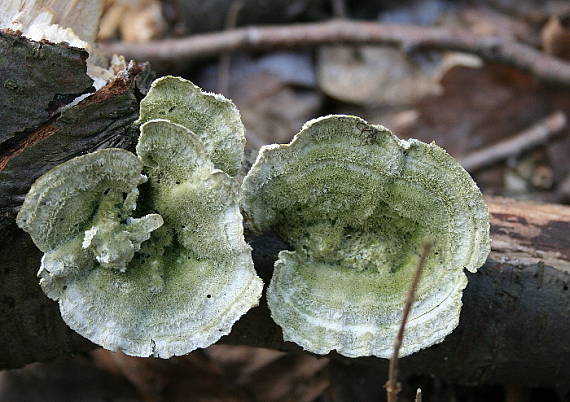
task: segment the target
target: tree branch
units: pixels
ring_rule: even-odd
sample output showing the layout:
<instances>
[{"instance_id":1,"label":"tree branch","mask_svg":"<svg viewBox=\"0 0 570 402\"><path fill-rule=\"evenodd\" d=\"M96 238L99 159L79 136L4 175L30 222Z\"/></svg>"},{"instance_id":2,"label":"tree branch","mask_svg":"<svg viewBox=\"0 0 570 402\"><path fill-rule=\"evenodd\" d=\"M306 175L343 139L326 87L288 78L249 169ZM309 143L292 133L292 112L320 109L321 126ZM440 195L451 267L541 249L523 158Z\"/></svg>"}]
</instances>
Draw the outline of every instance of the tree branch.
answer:
<instances>
[{"instance_id":1,"label":"tree branch","mask_svg":"<svg viewBox=\"0 0 570 402\"><path fill-rule=\"evenodd\" d=\"M570 86L570 64L525 45L492 37L482 37L463 30L453 30L442 28L405 25L391 25L371 22L340 20L333 20L327 22L274 26L240 28L223 32L196 35L179 39L169 39L138 44L119 42L100 45L107 54L117 53L136 60L149 61L155 66L163 64L183 63L240 50L263 50L282 49L344 44L370 44L396 46L405 50L428 49L460 51L477 55L489 62L503 63L528 72L540 80Z\"/></svg>"},{"instance_id":2,"label":"tree branch","mask_svg":"<svg viewBox=\"0 0 570 402\"><path fill-rule=\"evenodd\" d=\"M518 154L524 151L545 143L552 137L565 129L567 125L567 120L565 114L558 110L527 129L512 137L483 149L475 151L460 159L460 163L467 171L472 172L491 165L497 162Z\"/></svg>"}]
</instances>

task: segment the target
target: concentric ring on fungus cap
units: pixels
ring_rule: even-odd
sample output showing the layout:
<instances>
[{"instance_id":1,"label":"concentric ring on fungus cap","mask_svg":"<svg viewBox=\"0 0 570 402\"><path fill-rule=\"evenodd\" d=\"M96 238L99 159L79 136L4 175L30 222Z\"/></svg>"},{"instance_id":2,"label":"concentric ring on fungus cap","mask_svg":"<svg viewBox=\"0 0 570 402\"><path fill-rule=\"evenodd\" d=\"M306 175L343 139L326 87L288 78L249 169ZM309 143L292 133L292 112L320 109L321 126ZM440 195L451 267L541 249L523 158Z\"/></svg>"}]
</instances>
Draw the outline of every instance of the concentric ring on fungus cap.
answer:
<instances>
[{"instance_id":1,"label":"concentric ring on fungus cap","mask_svg":"<svg viewBox=\"0 0 570 402\"><path fill-rule=\"evenodd\" d=\"M121 149L106 149L73 159L51 170L37 180L26 197L17 219L18 225L28 232L44 254L38 275L43 290L51 298L58 301L63 319L73 330L106 349L123 351L129 355L167 357L189 353L194 349L208 346L230 332L232 325L253 306L257 305L263 286L253 267L250 248L244 240L242 218L239 208L239 185L234 178L215 167L198 136L185 127L166 120L151 120L142 125L136 155Z\"/></svg>"},{"instance_id":2,"label":"concentric ring on fungus cap","mask_svg":"<svg viewBox=\"0 0 570 402\"><path fill-rule=\"evenodd\" d=\"M282 327L285 338L314 353L325 354L333 350L348 357L369 356L389 357L400 321L406 293L417 263L423 242L429 239L433 244L406 329L401 355L407 355L441 341L458 325L462 292L467 282L464 268L474 273L485 261L490 249L488 212L480 191L467 172L440 147L415 140L400 140L384 127L371 125L354 116L332 115L308 122L290 144L264 146L243 184L244 196L243 206L256 230L273 230L286 240L293 250L280 252L267 294L272 317Z\"/></svg>"}]
</instances>

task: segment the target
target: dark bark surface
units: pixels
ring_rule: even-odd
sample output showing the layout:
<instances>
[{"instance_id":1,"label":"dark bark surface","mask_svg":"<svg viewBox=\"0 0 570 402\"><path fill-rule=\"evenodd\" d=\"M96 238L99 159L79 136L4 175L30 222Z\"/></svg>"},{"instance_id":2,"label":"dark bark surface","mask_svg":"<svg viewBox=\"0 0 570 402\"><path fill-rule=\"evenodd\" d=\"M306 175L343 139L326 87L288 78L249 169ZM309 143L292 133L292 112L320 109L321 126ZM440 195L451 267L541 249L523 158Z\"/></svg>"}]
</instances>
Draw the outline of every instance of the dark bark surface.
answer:
<instances>
[{"instance_id":1,"label":"dark bark surface","mask_svg":"<svg viewBox=\"0 0 570 402\"><path fill-rule=\"evenodd\" d=\"M484 267L477 274L469 274L469 284L463 296L464 305L459 327L442 343L402 359L401 373L435 375L448 381L465 384L510 383L531 385L564 386L570 376L570 367L566 364L570 356L570 321L567 317L570 310L570 260L567 254L570 249L570 207L542 204L534 204L494 198L488 200L492 215L493 252ZM68 330L60 317L56 304L45 297L38 286L35 276L41 256L26 234L13 226L9 236L2 236L3 261L11 264L0 272L4 285L0 288L1 334L8 342L0 345L0 363L4 367L16 367L32 361L43 360L63 354L89 349L94 346ZM236 324L233 331L221 342L275 348L288 351L301 351L296 345L282 341L280 328L272 321L264 299L260 306L252 310ZM267 234L249 240L254 249L254 260L258 271L267 283L278 251L288 246L274 236ZM361 363L366 367L358 370L371 370L383 378L388 365L388 360L372 358L348 359L334 355L346 364Z\"/></svg>"},{"instance_id":2,"label":"dark bark surface","mask_svg":"<svg viewBox=\"0 0 570 402\"><path fill-rule=\"evenodd\" d=\"M0 340L0 368L20 367L28 363L50 359L63 355L90 349L92 344L69 329L61 318L57 304L45 296L39 286L36 274L42 254L34 245L28 235L13 224L3 228L0 237L0 250L1 256L0 267Z\"/></svg>"},{"instance_id":3,"label":"dark bark surface","mask_svg":"<svg viewBox=\"0 0 570 402\"><path fill-rule=\"evenodd\" d=\"M469 284L464 294L464 306L459 327L442 343L401 360L401 372L440 376L447 381L468 384L493 383L515 383L529 385L565 385L570 377L570 343L570 290L570 207L534 204L490 197L488 202L492 216L493 252L484 267L476 274L469 274ZM31 183L40 175L53 166L80 154L107 147L131 148L138 134L131 124L136 119L139 99L149 82L149 71L131 63L131 67L106 87L67 111L52 117L37 128L26 133L22 140L10 148L0 150L0 339L0 368L19 367L31 362L51 359L58 356L90 349L95 346L69 330L60 317L57 304L47 299L40 289L36 275L41 255L26 234L14 225L15 213ZM251 311L236 324L231 334L221 341L228 343L245 344L294 351L300 350L296 345L283 342L280 329L271 319L264 300L261 305ZM253 247L256 269L268 284L278 251L288 246L274 236L266 234L249 239ZM363 363L358 370L378 373L378 378L384 378L388 360L374 358L348 359L338 357L339 361L349 364Z\"/></svg>"},{"instance_id":4,"label":"dark bark surface","mask_svg":"<svg viewBox=\"0 0 570 402\"><path fill-rule=\"evenodd\" d=\"M68 103L78 96L91 91L93 81L86 73L86 60L89 54L81 49L57 45L47 42L37 42L28 40L15 32L7 30L0 30L0 110L2 110L2 123L0 127L0 144L37 127L56 113L58 108Z\"/></svg>"},{"instance_id":5,"label":"dark bark surface","mask_svg":"<svg viewBox=\"0 0 570 402\"><path fill-rule=\"evenodd\" d=\"M57 304L46 298L38 285L36 274L41 255L27 234L15 226L15 216L31 184L42 174L53 167L76 156L102 148L113 147L129 148L135 144L138 132L131 125L138 116L138 102L148 89L152 76L148 66L131 63L126 71L122 71L108 85L71 108L50 116L42 114L46 105L40 101L45 97L29 97L37 103L29 102L24 112L45 118L38 126L38 121L18 120L26 128L17 136L0 146L0 340L0 367L19 367L31 362L49 359L68 353L90 349L92 344L71 331L61 319ZM38 62L28 65L28 58L18 58L12 62L34 70L32 77L51 77L57 85L57 74L63 75L68 82L79 82L88 81L89 88L92 80L85 75L84 52L64 46L32 42L18 36L14 52L19 53L19 47L35 48L40 45L52 48L53 57L65 60L68 51L77 56L82 68L64 69L60 62L55 64ZM2 70L2 80L20 80L20 70L14 66L8 70ZM0 111L1 121L12 114L25 113L21 110L8 108ZM38 79L37 86L44 86L44 80ZM37 125L35 129L28 129L32 125Z\"/></svg>"},{"instance_id":6,"label":"dark bark surface","mask_svg":"<svg viewBox=\"0 0 570 402\"><path fill-rule=\"evenodd\" d=\"M438 376L450 382L465 384L522 384L530 386L567 386L570 375L570 318L570 207L556 205L528 203L499 198L488 198L488 204L491 212L492 252L486 264L475 274L468 274L469 283L463 297L463 306L459 327L440 344L401 359L400 370L404 374L421 374ZM261 306L251 311L239 321L224 342L282 349L291 351L300 350L296 345L283 342L280 329L271 319L264 300ZM265 235L251 240L256 268L267 284L278 251L287 246L274 236ZM378 378L386 378L388 360L373 358L349 359L337 356L347 363L362 362L378 373Z\"/></svg>"},{"instance_id":7,"label":"dark bark surface","mask_svg":"<svg viewBox=\"0 0 570 402\"><path fill-rule=\"evenodd\" d=\"M36 178L55 166L76 156L102 148L113 147L127 148L134 145L139 131L130 126L138 116L138 108L139 98L149 85L148 77L151 73L148 67L132 64L129 69L95 94L87 98L75 106L55 116L36 129L22 136L21 141L0 153L0 228L12 222L29 188Z\"/></svg>"}]
</instances>

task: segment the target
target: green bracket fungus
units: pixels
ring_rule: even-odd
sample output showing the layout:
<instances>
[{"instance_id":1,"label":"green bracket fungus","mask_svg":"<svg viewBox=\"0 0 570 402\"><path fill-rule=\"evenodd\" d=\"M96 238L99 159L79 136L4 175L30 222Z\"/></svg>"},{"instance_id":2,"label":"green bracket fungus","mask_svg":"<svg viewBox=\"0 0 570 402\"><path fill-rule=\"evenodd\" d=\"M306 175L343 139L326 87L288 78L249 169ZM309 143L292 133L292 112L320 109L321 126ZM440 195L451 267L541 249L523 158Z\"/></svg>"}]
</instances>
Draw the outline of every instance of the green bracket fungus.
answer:
<instances>
[{"instance_id":1,"label":"green bracket fungus","mask_svg":"<svg viewBox=\"0 0 570 402\"><path fill-rule=\"evenodd\" d=\"M217 168L222 170L231 176L235 176L240 171L245 143L245 130L240 118L239 112L233 102L218 94L204 92L191 82L180 77L166 76L154 81L149 92L141 102L139 124L155 119L165 119L183 126L197 135L204 147L207 155Z\"/></svg>"},{"instance_id":2,"label":"green bracket fungus","mask_svg":"<svg viewBox=\"0 0 570 402\"><path fill-rule=\"evenodd\" d=\"M490 249L488 211L478 188L466 171L440 147L415 140L400 140L384 127L371 125L358 117L336 115L324 117L308 122L290 144L264 146L243 184L244 208L255 230L272 230L280 234L294 250L280 252L267 294L272 317L282 327L284 338L314 353L325 354L333 350L348 357L369 356L389 357L401 317L406 293L417 263L423 242L429 239L433 244L407 327L400 355L407 355L441 341L458 325L462 292L467 282L464 268L474 273L485 261Z\"/></svg>"},{"instance_id":3,"label":"green bracket fungus","mask_svg":"<svg viewBox=\"0 0 570 402\"><path fill-rule=\"evenodd\" d=\"M59 303L63 319L76 332L109 350L121 350L129 355L167 357L188 353L197 348L209 346L230 331L233 324L252 307L257 305L263 286L254 269L250 249L243 237L242 218L239 209L239 184L224 172L215 168L198 136L185 127L166 120L152 120L142 125L136 156L128 151L117 149L102 150L70 160L46 173L36 181L29 192L17 217L17 224L30 234L35 244L45 253L38 274L44 292Z\"/></svg>"}]
</instances>

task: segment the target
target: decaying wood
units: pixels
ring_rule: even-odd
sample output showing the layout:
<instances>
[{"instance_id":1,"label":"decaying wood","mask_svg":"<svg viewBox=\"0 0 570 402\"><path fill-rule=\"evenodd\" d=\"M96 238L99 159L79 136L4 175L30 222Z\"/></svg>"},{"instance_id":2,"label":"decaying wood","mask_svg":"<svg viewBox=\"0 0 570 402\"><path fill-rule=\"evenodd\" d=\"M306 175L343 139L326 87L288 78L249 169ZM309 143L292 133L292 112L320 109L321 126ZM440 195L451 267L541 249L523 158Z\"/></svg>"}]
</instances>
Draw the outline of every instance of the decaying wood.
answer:
<instances>
[{"instance_id":1,"label":"decaying wood","mask_svg":"<svg viewBox=\"0 0 570 402\"><path fill-rule=\"evenodd\" d=\"M68 102L91 87L92 80L86 75L85 60L87 54L81 50L44 42L29 41L16 33L5 31L0 38L0 80L15 81L15 86L26 85L20 92L11 85L3 95L1 102L26 102L24 111L34 118L18 114L14 118L22 128L0 142L0 340L0 367L18 367L30 362L48 359L64 354L92 348L91 344L69 330L60 317L57 305L46 298L38 285L36 274L41 255L26 234L16 227L14 220L19 206L34 180L51 168L73 157L102 148L113 147L130 148L136 141L138 131L131 124L138 116L138 102L150 85L151 74L147 65L131 64L106 86L74 106L62 111L55 108L46 114L41 114L53 102L62 102L61 93ZM15 107L0 110L1 121L6 121L5 115L23 109ZM29 77L37 79L36 85L24 78L20 83L19 78L27 68L34 70L28 72ZM45 79L51 77L56 84L61 81L61 90L53 89L52 84L42 86ZM39 62L32 62L37 54L41 55Z\"/></svg>"},{"instance_id":2,"label":"decaying wood","mask_svg":"<svg viewBox=\"0 0 570 402\"><path fill-rule=\"evenodd\" d=\"M487 201L491 216L492 252L485 265L475 274L468 274L469 282L463 297L463 306L459 327L440 344L401 359L399 365L401 374L422 374L441 377L447 381L466 384L499 383L523 384L529 386L565 386L570 375L570 347L566 340L570 338L570 290L570 207L551 204L541 204L489 197ZM266 304L262 303L260 307L251 311L240 321L225 341L236 344L246 344L291 350L300 350L294 344L282 342L280 329L271 321ZM270 278L272 263L278 250L286 246L276 238L266 235L252 240L256 268L266 281ZM369 366L376 378L387 378L389 360L372 358L347 359L335 356L345 361L361 362Z\"/></svg>"},{"instance_id":3,"label":"decaying wood","mask_svg":"<svg viewBox=\"0 0 570 402\"><path fill-rule=\"evenodd\" d=\"M327 22L273 26L243 28L217 33L195 35L178 39L168 39L140 44L119 42L103 45L105 51L109 54L117 53L136 60L148 60L154 65L183 63L238 50L258 50L283 49L342 44L374 44L400 47L407 51L417 49L430 49L460 51L477 55L486 61L506 64L530 73L540 80L570 86L570 64L523 44L492 37L481 37L466 31L423 26L391 25L372 22L340 20L334 20Z\"/></svg>"},{"instance_id":4,"label":"decaying wood","mask_svg":"<svg viewBox=\"0 0 570 402\"><path fill-rule=\"evenodd\" d=\"M56 114L59 107L68 103L78 96L91 91L93 80L86 75L86 61L88 54L84 50L55 44L29 41L18 33L7 30L0 30L0 108L2 115L2 124L0 124L0 147L4 147L5 142L11 140L16 141L18 135L36 128L45 121Z\"/></svg>"},{"instance_id":5,"label":"decaying wood","mask_svg":"<svg viewBox=\"0 0 570 402\"><path fill-rule=\"evenodd\" d=\"M438 376L448 381L468 384L503 383L552 386L565 384L570 375L567 362L570 357L570 348L565 340L570 338L570 290L570 206L536 204L499 198L487 198L491 213L492 253L484 267L477 274L469 274L469 284L464 294L464 304L459 327L442 343L399 360L402 375L414 373ZM0 367L19 367L29 362L47 359L95 347L68 329L60 318L57 305L42 294L35 275L42 254L35 249L27 234L11 225L0 237L0 250L2 257L0 289L0 334L3 341L0 345ZM301 351L296 345L283 342L280 329L271 319L265 301L245 315L222 342L267 347L290 351ZM271 276L272 267L278 251L288 247L274 236L268 234L251 239L256 268L267 284ZM357 362L374 371L376 378L386 378L389 360L373 358L348 359L336 356L347 364Z\"/></svg>"},{"instance_id":6,"label":"decaying wood","mask_svg":"<svg viewBox=\"0 0 570 402\"><path fill-rule=\"evenodd\" d=\"M89 93L93 81L87 76L85 61L87 53L79 49L43 42L33 42L13 32L0 31L0 76L4 81L15 82L18 89L0 90L0 106L8 105L0 110L2 121L6 121L9 115L14 126L22 129L11 128L3 138L0 128L0 229L12 223L18 208L32 183L43 173L66 160L90 151L111 146L127 148L134 145L138 131L130 125L138 116L138 99L150 84L151 73L148 64L131 64L106 86L73 107L62 110L58 108L73 100L76 96ZM47 78L55 82L43 86ZM53 87L58 83L62 84L60 91ZM35 58L38 53L40 60L37 64ZM23 73L29 76L20 81Z\"/></svg>"},{"instance_id":7,"label":"decaying wood","mask_svg":"<svg viewBox=\"0 0 570 402\"><path fill-rule=\"evenodd\" d=\"M104 4L104 0L75 1L63 0L2 0L0 7L0 27L6 27L20 30L27 34L30 30L31 26L39 21L48 24L58 24L59 26L71 29L80 39L89 43L94 43L99 25L99 20L103 11Z\"/></svg>"},{"instance_id":8,"label":"decaying wood","mask_svg":"<svg viewBox=\"0 0 570 402\"><path fill-rule=\"evenodd\" d=\"M488 202L491 213L492 253L484 267L476 274L469 274L469 284L464 294L460 325L444 342L400 360L400 372L435 375L451 382L471 384L486 383L504 383L532 385L564 385L570 377L570 347L567 342L570 336L570 207L558 205L543 205L489 197ZM0 160L6 161L0 168L0 337L0 368L23 366L29 362L47 360L61 355L89 349L95 346L67 328L60 317L57 303L48 300L39 287L36 275L41 256L27 235L14 224L15 213L31 183L36 177L57 164L83 153L106 147L131 148L138 134L131 124L137 116L139 99L148 87L150 75L140 66L131 63L131 68L101 90L72 108L53 116L36 128L20 135L18 152L7 152L10 147L0 149ZM301 350L294 344L283 342L280 329L271 319L264 299L259 306L252 310L236 324L231 334L222 340L227 343L252 345L294 351ZM250 238L256 268L267 284L270 280L277 253L288 246L271 234ZM373 358L349 359L336 356L342 364L363 363L354 369L360 371L373 370L375 379L386 378L388 360Z\"/></svg>"}]
</instances>

